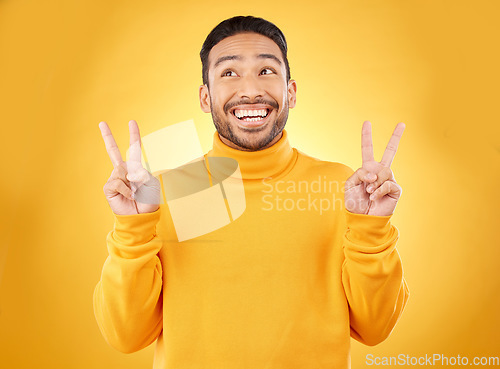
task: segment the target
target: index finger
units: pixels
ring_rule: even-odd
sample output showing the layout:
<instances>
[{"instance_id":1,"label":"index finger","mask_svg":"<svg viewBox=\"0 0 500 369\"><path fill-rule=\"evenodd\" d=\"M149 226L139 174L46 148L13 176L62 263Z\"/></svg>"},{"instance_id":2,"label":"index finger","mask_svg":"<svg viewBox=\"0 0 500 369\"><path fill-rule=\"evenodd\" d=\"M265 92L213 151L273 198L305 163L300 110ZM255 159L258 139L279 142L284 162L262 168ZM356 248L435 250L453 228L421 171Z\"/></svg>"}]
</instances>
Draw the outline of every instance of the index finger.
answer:
<instances>
[{"instance_id":1,"label":"index finger","mask_svg":"<svg viewBox=\"0 0 500 369\"><path fill-rule=\"evenodd\" d=\"M405 127L405 123L398 123L395 128L383 155L382 159L380 163L386 167L390 167L394 158L401 138Z\"/></svg>"},{"instance_id":2,"label":"index finger","mask_svg":"<svg viewBox=\"0 0 500 369\"><path fill-rule=\"evenodd\" d=\"M112 163L115 168L121 165L123 162L119 149L109 127L106 122L102 121L104 122L100 122L99 126L107 151Z\"/></svg>"},{"instance_id":3,"label":"index finger","mask_svg":"<svg viewBox=\"0 0 500 369\"><path fill-rule=\"evenodd\" d=\"M365 121L362 128L362 137L361 141L362 147L362 162L365 163L370 161L374 161L372 138L371 124L369 121Z\"/></svg>"}]
</instances>

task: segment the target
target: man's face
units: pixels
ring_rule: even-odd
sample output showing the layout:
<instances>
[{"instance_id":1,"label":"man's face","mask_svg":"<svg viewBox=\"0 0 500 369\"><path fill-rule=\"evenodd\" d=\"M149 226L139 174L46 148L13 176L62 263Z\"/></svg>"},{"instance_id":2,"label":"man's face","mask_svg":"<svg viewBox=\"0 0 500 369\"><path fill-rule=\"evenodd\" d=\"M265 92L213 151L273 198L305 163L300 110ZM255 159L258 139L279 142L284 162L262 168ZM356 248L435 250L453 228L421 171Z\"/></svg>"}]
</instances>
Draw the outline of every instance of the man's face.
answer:
<instances>
[{"instance_id":1,"label":"man's face","mask_svg":"<svg viewBox=\"0 0 500 369\"><path fill-rule=\"evenodd\" d=\"M286 82L286 67L279 47L270 39L262 35L254 33L242 33L225 38L212 48L209 55L208 86L200 86L200 105L204 112L211 112L214 123L222 141L231 147L241 150L260 150L270 146L279 140L288 116L288 109L295 107L296 85L295 81Z\"/></svg>"}]
</instances>

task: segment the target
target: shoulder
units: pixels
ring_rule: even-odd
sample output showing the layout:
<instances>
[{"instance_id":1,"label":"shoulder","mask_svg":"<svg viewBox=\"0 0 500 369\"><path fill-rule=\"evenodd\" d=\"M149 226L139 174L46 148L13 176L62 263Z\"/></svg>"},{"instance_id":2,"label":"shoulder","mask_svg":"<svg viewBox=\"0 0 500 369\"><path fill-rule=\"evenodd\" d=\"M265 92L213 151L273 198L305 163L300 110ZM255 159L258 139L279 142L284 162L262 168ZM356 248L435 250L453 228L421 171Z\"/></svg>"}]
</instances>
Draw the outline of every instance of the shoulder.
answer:
<instances>
[{"instance_id":1,"label":"shoulder","mask_svg":"<svg viewBox=\"0 0 500 369\"><path fill-rule=\"evenodd\" d=\"M294 149L297 153L297 165L304 171L310 174L318 174L327 176L331 176L337 179L341 179L345 180L351 176L355 172L350 167L342 163L323 160L310 156L295 148Z\"/></svg>"}]
</instances>

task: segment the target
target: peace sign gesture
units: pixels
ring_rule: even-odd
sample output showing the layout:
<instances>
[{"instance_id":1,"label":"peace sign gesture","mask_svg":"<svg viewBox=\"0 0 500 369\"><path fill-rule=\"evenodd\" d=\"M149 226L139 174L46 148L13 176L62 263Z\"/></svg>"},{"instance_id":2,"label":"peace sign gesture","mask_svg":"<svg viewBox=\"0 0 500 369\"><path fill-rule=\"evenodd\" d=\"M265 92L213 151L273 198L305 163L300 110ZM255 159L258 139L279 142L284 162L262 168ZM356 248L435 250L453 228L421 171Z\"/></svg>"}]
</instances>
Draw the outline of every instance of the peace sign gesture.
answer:
<instances>
[{"instance_id":1,"label":"peace sign gesture","mask_svg":"<svg viewBox=\"0 0 500 369\"><path fill-rule=\"evenodd\" d=\"M362 130L362 167L357 170L345 183L345 205L347 210L353 213L381 216L392 215L398 200L401 195L402 189L396 182L390 167L396 153L399 142L405 128L404 122L397 124L380 162L374 160L371 129L371 123L365 120Z\"/></svg>"},{"instance_id":2,"label":"peace sign gesture","mask_svg":"<svg viewBox=\"0 0 500 369\"><path fill-rule=\"evenodd\" d=\"M132 120L129 123L130 140L129 159L126 163L123 160L115 140L106 122L101 122L99 126L107 151L114 168L109 179L103 189L108 202L113 212L118 215L128 215L153 212L158 209L160 201L160 185L159 181L143 168L141 160L141 150L140 133L136 121Z\"/></svg>"}]
</instances>

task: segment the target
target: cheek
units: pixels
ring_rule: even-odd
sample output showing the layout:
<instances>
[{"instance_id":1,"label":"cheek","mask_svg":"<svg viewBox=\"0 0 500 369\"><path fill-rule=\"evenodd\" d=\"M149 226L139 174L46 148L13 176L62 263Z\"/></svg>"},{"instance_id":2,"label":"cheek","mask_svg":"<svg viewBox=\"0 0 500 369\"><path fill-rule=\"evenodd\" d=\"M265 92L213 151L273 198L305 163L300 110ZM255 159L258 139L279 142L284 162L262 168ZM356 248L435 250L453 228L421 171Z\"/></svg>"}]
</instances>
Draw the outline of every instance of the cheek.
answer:
<instances>
[{"instance_id":1,"label":"cheek","mask_svg":"<svg viewBox=\"0 0 500 369\"><path fill-rule=\"evenodd\" d=\"M211 99L213 105L215 109L223 110L225 104L228 102L231 95L228 90L227 86L218 86L212 89L211 90Z\"/></svg>"},{"instance_id":2,"label":"cheek","mask_svg":"<svg viewBox=\"0 0 500 369\"><path fill-rule=\"evenodd\" d=\"M280 90L280 91L276 93L279 95L276 95L277 100L280 105L280 108L283 109L288 105L288 94L287 90Z\"/></svg>"},{"instance_id":3,"label":"cheek","mask_svg":"<svg viewBox=\"0 0 500 369\"><path fill-rule=\"evenodd\" d=\"M287 105L288 99L288 93L287 86L283 84L283 81L279 81L279 83L272 83L274 84L268 86L267 90L270 95L271 95L280 106L280 109L282 109Z\"/></svg>"}]
</instances>

